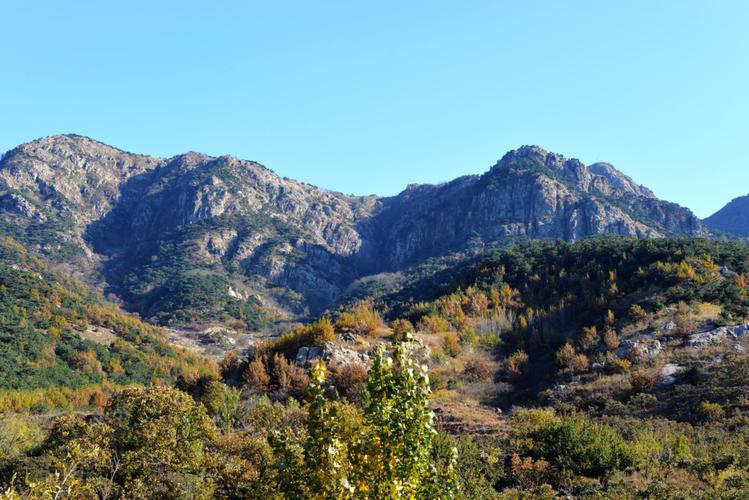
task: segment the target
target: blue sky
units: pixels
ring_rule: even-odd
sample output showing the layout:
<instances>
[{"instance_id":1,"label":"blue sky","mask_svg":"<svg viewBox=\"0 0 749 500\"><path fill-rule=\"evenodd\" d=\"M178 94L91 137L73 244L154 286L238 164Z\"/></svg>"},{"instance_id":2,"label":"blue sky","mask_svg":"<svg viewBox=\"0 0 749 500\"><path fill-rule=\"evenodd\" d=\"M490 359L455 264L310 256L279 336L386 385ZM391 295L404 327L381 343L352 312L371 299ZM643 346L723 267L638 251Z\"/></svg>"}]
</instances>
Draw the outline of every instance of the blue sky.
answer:
<instances>
[{"instance_id":1,"label":"blue sky","mask_svg":"<svg viewBox=\"0 0 749 500\"><path fill-rule=\"evenodd\" d=\"M705 217L736 196L749 194L749 2L741 1L436 1L167 1L4 1L0 13L0 151L41 136L77 132L130 151L168 156L192 149L214 155L227 154L259 161L280 174L346 193L394 194L411 182L438 182L487 170L504 152L524 144L536 144L586 162L608 161L663 198L683 204Z\"/></svg>"}]
</instances>

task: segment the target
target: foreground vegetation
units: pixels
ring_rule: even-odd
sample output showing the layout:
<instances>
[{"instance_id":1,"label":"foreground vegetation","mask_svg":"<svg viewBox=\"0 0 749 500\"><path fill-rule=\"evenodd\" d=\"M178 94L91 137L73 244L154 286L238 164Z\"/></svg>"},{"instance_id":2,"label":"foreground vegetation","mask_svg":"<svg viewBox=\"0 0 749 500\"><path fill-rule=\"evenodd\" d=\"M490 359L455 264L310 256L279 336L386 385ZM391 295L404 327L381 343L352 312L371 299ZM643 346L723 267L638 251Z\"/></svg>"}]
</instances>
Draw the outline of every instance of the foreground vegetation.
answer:
<instances>
[{"instance_id":1,"label":"foreground vegetation","mask_svg":"<svg viewBox=\"0 0 749 500\"><path fill-rule=\"evenodd\" d=\"M692 334L744 323L749 312L749 248L742 244L688 239L637 240L598 238L572 244L544 242L524 243L481 258L461 268L426 301L426 290L405 290L377 301L365 300L225 358L217 370L132 382L146 386L111 390L96 407L82 405L78 412L61 415L6 412L0 430L0 475L10 497L131 498L135 497L324 498L547 498L562 495L584 498L745 498L749 493L749 334L723 335L702 343L692 342ZM73 373L81 377L86 369L74 364Z\"/></svg>"}]
</instances>

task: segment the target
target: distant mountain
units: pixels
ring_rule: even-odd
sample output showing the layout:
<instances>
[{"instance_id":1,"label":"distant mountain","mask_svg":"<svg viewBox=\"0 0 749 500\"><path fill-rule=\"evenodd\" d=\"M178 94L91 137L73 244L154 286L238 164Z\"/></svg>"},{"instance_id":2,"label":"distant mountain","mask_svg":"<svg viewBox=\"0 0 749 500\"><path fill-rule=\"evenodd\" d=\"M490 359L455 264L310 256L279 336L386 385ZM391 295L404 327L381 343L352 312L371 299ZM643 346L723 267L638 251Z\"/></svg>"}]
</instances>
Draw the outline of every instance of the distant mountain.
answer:
<instances>
[{"instance_id":1,"label":"distant mountain","mask_svg":"<svg viewBox=\"0 0 749 500\"><path fill-rule=\"evenodd\" d=\"M704 220L704 223L711 228L739 236L749 236L749 195L736 198L714 214Z\"/></svg>"},{"instance_id":2,"label":"distant mountain","mask_svg":"<svg viewBox=\"0 0 749 500\"><path fill-rule=\"evenodd\" d=\"M22 241L74 275L101 285L143 316L159 322L190 323L219 320L232 322L238 328L255 328L272 318L299 318L335 305L355 281L382 273L397 273L435 258L458 253L469 254L522 237L576 241L599 233L641 237L709 235L708 229L687 209L661 200L610 165L601 162L589 166L530 145L509 152L484 175L462 177L441 185L412 185L395 197L347 196L281 177L256 162L190 153L167 159L131 154L81 136L67 135L44 138L18 147L5 154L0 162L0 231Z\"/></svg>"}]
</instances>

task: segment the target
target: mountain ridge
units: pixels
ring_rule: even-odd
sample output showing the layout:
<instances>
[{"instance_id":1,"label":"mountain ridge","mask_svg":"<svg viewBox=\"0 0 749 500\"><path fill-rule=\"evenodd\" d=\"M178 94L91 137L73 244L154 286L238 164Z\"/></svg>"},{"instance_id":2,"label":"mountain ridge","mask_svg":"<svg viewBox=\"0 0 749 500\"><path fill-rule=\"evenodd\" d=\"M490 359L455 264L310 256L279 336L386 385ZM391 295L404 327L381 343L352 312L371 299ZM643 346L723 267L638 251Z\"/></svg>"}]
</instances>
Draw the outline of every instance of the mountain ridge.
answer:
<instances>
[{"instance_id":1,"label":"mountain ridge","mask_svg":"<svg viewBox=\"0 0 749 500\"><path fill-rule=\"evenodd\" d=\"M463 176L445 183L410 185L396 196L351 196L282 177L263 165L227 155L217 157L191 152L166 158L129 153L80 135L47 136L7 152L0 162L0 218L3 232L18 238L89 283L95 283L123 300L130 309L159 322L196 322L232 318L239 328L255 328L262 309L284 319L316 314L337 304L347 287L360 278L381 273L397 273L435 257L474 253L519 237L574 241L598 234L615 234L628 237L707 236L710 232L688 209L657 199L653 193L607 163L588 165L532 145L508 152L484 174ZM166 294L183 294L192 289L191 296L176 301Z\"/></svg>"}]
</instances>

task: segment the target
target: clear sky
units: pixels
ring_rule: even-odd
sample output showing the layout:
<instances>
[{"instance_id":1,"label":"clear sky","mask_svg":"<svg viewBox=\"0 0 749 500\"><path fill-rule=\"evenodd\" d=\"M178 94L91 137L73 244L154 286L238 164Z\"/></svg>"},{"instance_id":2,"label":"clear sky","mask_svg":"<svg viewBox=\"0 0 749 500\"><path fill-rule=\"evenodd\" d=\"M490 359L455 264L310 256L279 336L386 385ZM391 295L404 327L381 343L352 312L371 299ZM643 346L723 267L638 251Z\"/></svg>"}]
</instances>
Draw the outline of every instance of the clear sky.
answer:
<instances>
[{"instance_id":1,"label":"clear sky","mask_svg":"<svg viewBox=\"0 0 749 500\"><path fill-rule=\"evenodd\" d=\"M86 135L129 151L168 156L191 150L257 160L282 175L351 194L395 194L411 182L438 182L487 170L504 152L524 144L536 144L586 162L608 161L663 198L683 204L705 217L736 196L749 194L749 2L742 0L548 1L289 1L156 1L3 0L0 15L0 151L45 135L71 132Z\"/></svg>"}]
</instances>

